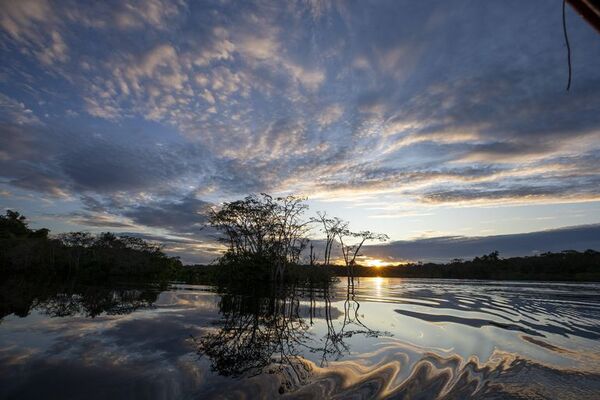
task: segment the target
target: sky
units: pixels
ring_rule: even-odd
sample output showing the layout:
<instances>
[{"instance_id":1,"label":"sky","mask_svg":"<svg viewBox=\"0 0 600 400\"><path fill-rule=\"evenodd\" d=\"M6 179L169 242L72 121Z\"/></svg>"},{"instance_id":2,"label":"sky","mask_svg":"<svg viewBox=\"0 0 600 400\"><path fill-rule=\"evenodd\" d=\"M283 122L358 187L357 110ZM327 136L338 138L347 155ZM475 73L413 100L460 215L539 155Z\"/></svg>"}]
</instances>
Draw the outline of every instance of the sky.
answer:
<instances>
[{"instance_id":1,"label":"sky","mask_svg":"<svg viewBox=\"0 0 600 400\"><path fill-rule=\"evenodd\" d=\"M207 262L218 256L219 247L204 227L207 208L254 193L307 195L311 213L322 210L350 221L354 230L368 229L390 235L391 244L367 248L369 257L397 260L470 256L473 248L460 253L448 250L447 241L489 237L481 253L506 243L488 241L512 235L529 243L504 249L506 254L526 254L558 247L575 248L600 247L600 35L568 6L566 15L573 69L572 88L567 92L567 55L563 34L561 1L288 1L164 1L156 0L87 2L30 0L0 2L0 208L18 210L30 218L33 227L48 227L55 233L74 230L127 232L163 242L168 253L180 256L187 262ZM562 234L544 243L519 234L548 231Z\"/></svg>"}]
</instances>

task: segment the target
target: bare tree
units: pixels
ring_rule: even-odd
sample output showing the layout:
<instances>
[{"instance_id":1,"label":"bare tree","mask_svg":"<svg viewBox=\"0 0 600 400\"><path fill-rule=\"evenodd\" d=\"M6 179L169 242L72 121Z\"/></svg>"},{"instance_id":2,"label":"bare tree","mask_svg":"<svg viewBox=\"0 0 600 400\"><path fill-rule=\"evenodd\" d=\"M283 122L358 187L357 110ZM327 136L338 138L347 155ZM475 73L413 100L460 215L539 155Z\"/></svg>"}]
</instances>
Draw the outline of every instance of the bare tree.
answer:
<instances>
[{"instance_id":1,"label":"bare tree","mask_svg":"<svg viewBox=\"0 0 600 400\"><path fill-rule=\"evenodd\" d=\"M321 225L321 230L325 235L324 265L330 265L331 259L331 253L337 236L347 229L349 223L337 217L329 218L326 213L317 212L317 217L310 218L312 223L316 223Z\"/></svg>"},{"instance_id":2,"label":"bare tree","mask_svg":"<svg viewBox=\"0 0 600 400\"><path fill-rule=\"evenodd\" d=\"M385 241L390 238L385 234L381 234L368 231L352 232L346 228L337 233L345 264L348 269L349 276L354 277L354 267L356 264L357 257L361 256L360 251L366 241ZM348 244L348 241L353 239L356 241L352 244Z\"/></svg>"}]
</instances>

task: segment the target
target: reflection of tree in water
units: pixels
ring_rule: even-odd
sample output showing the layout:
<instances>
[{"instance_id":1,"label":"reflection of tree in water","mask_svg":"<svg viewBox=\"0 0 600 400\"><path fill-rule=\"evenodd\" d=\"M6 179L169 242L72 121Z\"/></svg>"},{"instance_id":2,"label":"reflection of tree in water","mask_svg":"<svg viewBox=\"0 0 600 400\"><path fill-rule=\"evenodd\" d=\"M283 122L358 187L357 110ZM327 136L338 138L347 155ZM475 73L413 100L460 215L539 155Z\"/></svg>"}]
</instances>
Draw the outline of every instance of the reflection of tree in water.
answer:
<instances>
[{"instance_id":1,"label":"reflection of tree in water","mask_svg":"<svg viewBox=\"0 0 600 400\"><path fill-rule=\"evenodd\" d=\"M123 315L128 314L138 309L150 307L157 300L158 292L138 289L119 289L108 287L88 287L84 291L73 293L59 293L38 306L42 311L51 316L67 316L79 314L89 317L94 317L104 313L108 315Z\"/></svg>"},{"instance_id":2,"label":"reflection of tree in water","mask_svg":"<svg viewBox=\"0 0 600 400\"><path fill-rule=\"evenodd\" d=\"M162 288L155 286L127 286L108 284L100 286L96 285L85 285L74 282L62 283L56 283L49 281L8 280L0 283L0 318L12 314L22 317L27 316L33 309L54 317L64 317L78 315L92 318L102 314L113 315L122 315L130 313L138 309L149 307L155 302Z\"/></svg>"},{"instance_id":3,"label":"reflection of tree in water","mask_svg":"<svg viewBox=\"0 0 600 400\"><path fill-rule=\"evenodd\" d=\"M306 347L309 325L300 315L300 301L306 299L306 293L292 289L265 296L236 293L226 293L222 295L219 305L222 318L218 323L220 328L197 339L198 351L212 359L213 369L226 376L258 375L269 365L289 366L299 378L302 374L302 364L299 358L300 347ZM311 299L311 318L314 312L312 308L314 303Z\"/></svg>"},{"instance_id":4,"label":"reflection of tree in water","mask_svg":"<svg viewBox=\"0 0 600 400\"><path fill-rule=\"evenodd\" d=\"M333 321L330 314L326 314L327 332L322 350L322 355L321 366L325 366L328 360L338 360L343 354L348 353L350 350L345 340L355 335L360 334L370 337L376 337L384 333L389 335L389 333L374 330L370 328L363 322L359 313L360 304L356 297L354 287L354 278L348 278L348 283L346 289L346 296L344 301L343 320L341 327L336 326ZM331 299L327 294L324 298L326 313L331 312Z\"/></svg>"},{"instance_id":5,"label":"reflection of tree in water","mask_svg":"<svg viewBox=\"0 0 600 400\"><path fill-rule=\"evenodd\" d=\"M227 292L223 294L219 303L221 318L216 324L217 328L198 338L194 338L199 353L209 357L212 363L213 370L224 376L241 377L255 376L264 372L289 374L290 379L296 381L305 381L310 371L309 364L305 362L302 355L308 352L322 355L321 365L332 359L336 360L349 351L349 346L345 340L357 334L376 336L382 333L368 328L362 321L359 314L360 303L355 298L353 285L347 288L343 314L332 305L332 296L329 290L312 290L308 288L291 288L281 289L266 295L262 295ZM321 341L310 330L316 317L324 317L326 324L325 338ZM341 324L334 321L342 318Z\"/></svg>"}]
</instances>

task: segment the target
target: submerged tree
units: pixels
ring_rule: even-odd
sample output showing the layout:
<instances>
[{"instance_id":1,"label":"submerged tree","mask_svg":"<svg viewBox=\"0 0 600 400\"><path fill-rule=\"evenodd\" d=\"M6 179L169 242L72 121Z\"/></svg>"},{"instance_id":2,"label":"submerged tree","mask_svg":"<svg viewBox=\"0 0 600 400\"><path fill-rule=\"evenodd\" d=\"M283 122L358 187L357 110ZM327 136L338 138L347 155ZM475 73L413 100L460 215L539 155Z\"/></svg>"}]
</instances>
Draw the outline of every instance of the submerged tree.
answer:
<instances>
[{"instance_id":1,"label":"submerged tree","mask_svg":"<svg viewBox=\"0 0 600 400\"><path fill-rule=\"evenodd\" d=\"M221 233L219 240L228 247L219 264L229 268L223 269L228 281L233 277L239 280L249 278L258 279L267 278L267 272L271 281L282 281L288 266L298 264L301 254L309 242L307 237L311 226L317 224L325 236L325 246L323 256L323 265L331 265L332 251L336 245L340 245L344 261L351 274L362 247L367 241L375 240L386 241L388 236L367 231L354 232L350 231L348 222L336 217L330 217L325 213L317 212L317 216L304 221L303 216L308 207L305 203L305 198L291 196L275 198L263 193L259 195L250 195L241 200L225 203L217 210L213 210L208 224ZM313 245L310 246L309 262L311 266L315 264L316 256ZM226 273L233 272L234 276Z\"/></svg>"},{"instance_id":2,"label":"submerged tree","mask_svg":"<svg viewBox=\"0 0 600 400\"><path fill-rule=\"evenodd\" d=\"M348 228L348 222L345 221L337 217L329 218L326 213L317 212L317 218L312 218L310 222L321 225L321 230L325 235L324 264L325 265L330 265L331 261L331 253L337 237Z\"/></svg>"},{"instance_id":3,"label":"submerged tree","mask_svg":"<svg viewBox=\"0 0 600 400\"><path fill-rule=\"evenodd\" d=\"M242 200L226 203L218 210L214 210L209 220L209 225L218 230L222 235L219 240L227 246L227 250L220 262L230 265L244 265L258 268L267 267L273 280L281 280L287 266L298 262L301 253L307 244L308 222L303 221L302 216L308 207L304 202L304 198L292 196L280 197L275 198L264 193L260 195L250 195Z\"/></svg>"},{"instance_id":4,"label":"submerged tree","mask_svg":"<svg viewBox=\"0 0 600 400\"><path fill-rule=\"evenodd\" d=\"M381 234L368 231L353 232L347 229L342 229L337 235L339 239L344 261L349 273L349 277L354 276L354 267L356 264L357 257L361 256L360 251L366 241L370 241L374 240L379 241L385 241L390 238L385 234ZM354 240L354 243L348 244L347 240Z\"/></svg>"},{"instance_id":5,"label":"submerged tree","mask_svg":"<svg viewBox=\"0 0 600 400\"><path fill-rule=\"evenodd\" d=\"M317 218L311 218L311 222L320 225L320 230L325 234L324 265L331 265L331 256L332 250L337 241L339 244L345 265L348 268L349 276L353 274L353 268L356 263L357 257L361 256L360 251L366 241L385 241L389 239L388 235L366 231L354 232L349 229L349 222L343 220L337 217L328 217L326 213L317 212Z\"/></svg>"}]
</instances>

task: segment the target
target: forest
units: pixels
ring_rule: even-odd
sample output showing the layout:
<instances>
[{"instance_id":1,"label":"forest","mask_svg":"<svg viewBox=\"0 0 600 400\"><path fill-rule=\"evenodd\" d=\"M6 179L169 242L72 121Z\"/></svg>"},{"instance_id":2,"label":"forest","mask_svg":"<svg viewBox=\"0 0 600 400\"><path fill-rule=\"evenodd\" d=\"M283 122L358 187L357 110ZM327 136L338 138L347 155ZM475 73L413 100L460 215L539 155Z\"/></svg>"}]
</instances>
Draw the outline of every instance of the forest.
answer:
<instances>
[{"instance_id":1,"label":"forest","mask_svg":"<svg viewBox=\"0 0 600 400\"><path fill-rule=\"evenodd\" d=\"M7 210L5 215L0 217L0 272L3 276L16 274L73 275L98 277L105 276L120 276L158 278L172 276L182 265L179 259L165 255L159 246L149 243L141 238L124 235L118 235L108 232L93 235L87 232L72 232L50 236L48 229L44 228L36 230L29 228L26 217L15 211Z\"/></svg>"},{"instance_id":2,"label":"forest","mask_svg":"<svg viewBox=\"0 0 600 400\"><path fill-rule=\"evenodd\" d=\"M364 243L369 240L386 240L387 236L368 232L350 232L347 222L317 212L318 217L305 220L300 218L307 208L301 199L293 197L277 198L262 194L225 204L210 217L209 225L222 233L218 238L225 247L224 255L210 265L185 265L176 257L170 257L163 252L161 246L136 237L105 232L94 235L86 232L70 232L51 236L48 229L31 229L26 218L18 212L9 210L0 219L0 274L5 277L17 274L25 274L87 277L97 279L103 277L119 277L168 280L195 283L201 282L222 284L235 283L245 284L249 281L312 284L329 282L337 277L374 277L511 280L600 281L600 252L591 249L581 252L571 250L520 257L502 258L497 251L469 260L456 259L446 263L413 263L394 266L376 267L361 266L357 261ZM320 226L325 238L325 249L319 260L308 237L308 224ZM338 246L342 256L340 265L336 265L331 255L334 246ZM348 238L355 240L348 245Z\"/></svg>"},{"instance_id":3,"label":"forest","mask_svg":"<svg viewBox=\"0 0 600 400\"><path fill-rule=\"evenodd\" d=\"M557 253L549 252L531 256L502 258L497 251L469 260L456 259L446 263L415 263L377 268L361 266L355 267L355 276L371 276L413 278L464 279L500 280L533 280L556 281L600 281L600 252L589 249L583 252L568 250ZM342 268L331 267L334 274L345 276L347 272Z\"/></svg>"}]
</instances>

